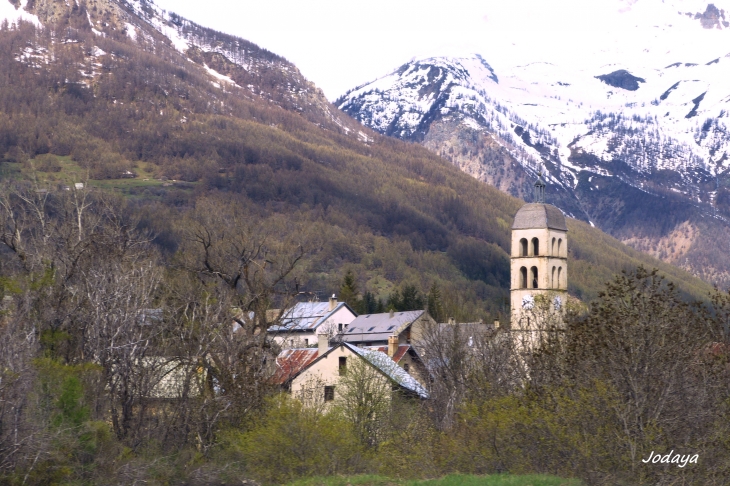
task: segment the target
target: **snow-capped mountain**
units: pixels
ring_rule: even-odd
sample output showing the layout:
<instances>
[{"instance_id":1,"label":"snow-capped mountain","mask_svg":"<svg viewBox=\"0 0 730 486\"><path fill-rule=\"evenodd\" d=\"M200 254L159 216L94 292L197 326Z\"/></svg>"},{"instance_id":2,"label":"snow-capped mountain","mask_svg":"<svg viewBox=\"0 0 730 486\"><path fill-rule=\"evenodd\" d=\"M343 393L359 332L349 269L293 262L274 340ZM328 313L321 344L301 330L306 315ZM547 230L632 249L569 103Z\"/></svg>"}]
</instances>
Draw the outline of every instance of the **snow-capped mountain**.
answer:
<instances>
[{"instance_id":1,"label":"snow-capped mountain","mask_svg":"<svg viewBox=\"0 0 730 486\"><path fill-rule=\"evenodd\" d=\"M336 101L338 107L378 132L422 143L476 177L529 201L531 185L537 171L546 171L553 202L571 216L591 222L632 245L680 265L711 281L728 282L730 266L710 264L704 269L693 263L692 252L708 253L706 235L729 235L730 209L730 122L730 10L696 2L665 2L658 8L639 12L654 28L653 35L623 39L621 45L597 45L591 56L575 59L562 51L541 61L519 53L526 62L509 66L501 52L499 68L489 60L489 52L459 57L435 57L411 61L389 74L350 91ZM680 227L691 227L692 236L678 246L675 231Z\"/></svg>"}]
</instances>

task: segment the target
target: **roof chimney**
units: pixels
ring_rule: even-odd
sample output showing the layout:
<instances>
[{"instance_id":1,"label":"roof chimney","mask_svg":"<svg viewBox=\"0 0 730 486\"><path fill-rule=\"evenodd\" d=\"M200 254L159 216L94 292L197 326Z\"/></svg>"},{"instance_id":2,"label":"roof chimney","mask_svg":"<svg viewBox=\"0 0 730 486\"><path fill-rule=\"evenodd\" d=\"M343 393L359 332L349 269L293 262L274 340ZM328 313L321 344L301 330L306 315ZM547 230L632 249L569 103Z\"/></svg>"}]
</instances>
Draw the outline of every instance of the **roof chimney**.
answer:
<instances>
[{"instance_id":1,"label":"roof chimney","mask_svg":"<svg viewBox=\"0 0 730 486\"><path fill-rule=\"evenodd\" d=\"M318 334L318 352L317 356L320 356L327 352L329 348L329 336L326 334Z\"/></svg>"},{"instance_id":2,"label":"roof chimney","mask_svg":"<svg viewBox=\"0 0 730 486\"><path fill-rule=\"evenodd\" d=\"M392 308L389 313L389 317L392 318L394 317L394 311Z\"/></svg>"},{"instance_id":3,"label":"roof chimney","mask_svg":"<svg viewBox=\"0 0 730 486\"><path fill-rule=\"evenodd\" d=\"M448 324L453 325L457 324L456 323L455 319L453 317L449 317L448 322Z\"/></svg>"},{"instance_id":4,"label":"roof chimney","mask_svg":"<svg viewBox=\"0 0 730 486\"><path fill-rule=\"evenodd\" d=\"M388 348L387 353L389 357L393 358L397 352L399 345L398 336L389 336L388 339Z\"/></svg>"},{"instance_id":5,"label":"roof chimney","mask_svg":"<svg viewBox=\"0 0 730 486\"><path fill-rule=\"evenodd\" d=\"M329 300L329 311L333 311L337 305L338 301L337 303L336 295L334 294L333 293Z\"/></svg>"},{"instance_id":6,"label":"roof chimney","mask_svg":"<svg viewBox=\"0 0 730 486\"><path fill-rule=\"evenodd\" d=\"M500 323L498 319L495 319L494 322L494 328L495 330L499 329L500 325Z\"/></svg>"}]
</instances>

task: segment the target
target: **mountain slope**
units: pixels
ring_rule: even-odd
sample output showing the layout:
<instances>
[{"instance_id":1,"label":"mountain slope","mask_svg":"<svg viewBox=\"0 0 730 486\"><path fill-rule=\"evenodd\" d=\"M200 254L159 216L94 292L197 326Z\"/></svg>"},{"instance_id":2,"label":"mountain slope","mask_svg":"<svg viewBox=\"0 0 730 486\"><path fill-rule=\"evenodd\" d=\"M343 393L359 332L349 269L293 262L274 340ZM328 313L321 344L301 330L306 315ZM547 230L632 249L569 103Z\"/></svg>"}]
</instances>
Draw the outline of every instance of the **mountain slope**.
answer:
<instances>
[{"instance_id":1,"label":"mountain slope","mask_svg":"<svg viewBox=\"0 0 730 486\"><path fill-rule=\"evenodd\" d=\"M532 181L538 171L545 171L552 190L551 200L570 215L596 225L624 241L682 267L713 283L730 284L730 263L720 246L707 245L708 235L729 238L730 210L728 205L730 133L726 122L730 101L724 82L730 72L730 60L725 56L698 63L683 62L647 69L648 56L624 64L610 63L583 69L541 61L496 71L481 55L458 58L431 58L411 62L382 78L352 90L335 102L339 108L381 133L420 143L448 159L464 171L511 194L529 200ZM666 252L662 248L681 225L689 225L696 236L682 252ZM714 253L717 257L708 267L700 254Z\"/></svg>"},{"instance_id":2,"label":"mountain slope","mask_svg":"<svg viewBox=\"0 0 730 486\"><path fill-rule=\"evenodd\" d=\"M254 213L276 218L291 226L304 224L315 234L302 270L302 290L324 294L337 289L345 269L355 270L361 290L383 297L409 282L424 291L436 281L451 304L455 318L488 318L507 313L509 227L521 202L477 181L421 147L375 134L344 115L334 116L336 110L286 61L243 40L219 34L157 10L151 2L37 2L28 8L43 28L27 23L0 31L0 176L21 179L36 178L49 186L62 186L87 170L93 180L89 184L117 188L138 202L145 226L155 231L160 248L174 252L177 242L174 221L201 197L232 200ZM571 293L587 300L595 296L603 281L620 269L639 265L658 266L687 292L704 298L710 287L681 271L633 251L588 226L571 221Z\"/></svg>"}]
</instances>

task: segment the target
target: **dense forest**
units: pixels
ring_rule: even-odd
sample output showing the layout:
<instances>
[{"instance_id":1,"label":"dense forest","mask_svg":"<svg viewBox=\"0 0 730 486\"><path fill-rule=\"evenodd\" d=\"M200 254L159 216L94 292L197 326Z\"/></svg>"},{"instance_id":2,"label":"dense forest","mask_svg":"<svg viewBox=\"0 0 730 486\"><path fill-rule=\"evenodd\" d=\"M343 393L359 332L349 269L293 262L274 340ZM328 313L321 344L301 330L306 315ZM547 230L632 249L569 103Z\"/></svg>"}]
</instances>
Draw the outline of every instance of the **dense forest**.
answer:
<instances>
[{"instance_id":1,"label":"dense forest","mask_svg":"<svg viewBox=\"0 0 730 486\"><path fill-rule=\"evenodd\" d=\"M426 307L441 319L508 321L510 225L521 202L475 180L419 146L378 136L321 103L294 105L312 95L311 86L295 87L305 98L292 98L291 76L275 66L284 60L242 43L247 53L275 63L245 81L263 83L254 90L210 78L203 65L236 64L195 49L187 59L152 33L131 38L120 32L94 35L82 1L46 29L27 24L0 26L0 298L0 473L11 484L211 483L246 477L273 484L312 474L384 471L401 475L434 476L450 472L540 471L579 476L594 483L633 478L641 455L656 444L680 444L714 457L713 475L725 471L722 440L723 366L697 367L710 343L718 364L724 359L724 294L715 294L715 312L709 312L711 287L681 271L634 251L583 223L569 221L570 295L595 306L571 317L564 339L546 342L531 366L539 372L521 375L502 340L487 339L477 347L482 359L447 359L453 366L434 376L429 402L394 400L375 425L336 409L326 416L276 392L269 379L277 349L262 331L282 316L266 311L285 308L295 301L339 293L361 312ZM644 387L646 401L662 396L672 411L642 409L629 417L620 415L632 390L625 390L621 375L609 375L602 343L617 345L620 333L584 338L600 318L639 326L661 308L682 317L647 330L672 339L658 339L661 353L678 359L657 369L681 390ZM632 320L610 312L621 291L653 303ZM686 393L694 393L699 374L709 383L700 416L686 415ZM155 391L155 379L173 369L179 385L173 398ZM436 353L440 342L454 344L442 353L464 353L459 336L433 336L430 346ZM683 413L701 431L714 430L709 436L683 435L675 420ZM641 472L647 480L674 474L676 470ZM600 291L622 268L632 274ZM667 275L678 287L647 286ZM659 274L631 273L641 265L660 268ZM675 337L687 340L687 351L677 354ZM584 441L596 431L585 427L600 427L603 440ZM698 373L681 383L683 365ZM654 348L640 350L635 359L653 356ZM557 373L568 368L583 368L586 374ZM685 323L697 332L678 335ZM554 441L535 441L547 433ZM225 72L235 79L238 67Z\"/></svg>"}]
</instances>

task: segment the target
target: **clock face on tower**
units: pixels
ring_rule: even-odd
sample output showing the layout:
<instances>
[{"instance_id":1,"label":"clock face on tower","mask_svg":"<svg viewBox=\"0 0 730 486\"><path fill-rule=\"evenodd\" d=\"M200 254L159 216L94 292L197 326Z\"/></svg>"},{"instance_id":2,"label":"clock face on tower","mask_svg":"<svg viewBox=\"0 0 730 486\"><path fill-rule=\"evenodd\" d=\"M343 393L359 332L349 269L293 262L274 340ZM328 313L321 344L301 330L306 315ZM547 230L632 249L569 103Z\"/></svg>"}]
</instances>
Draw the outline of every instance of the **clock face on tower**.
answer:
<instances>
[{"instance_id":1,"label":"clock face on tower","mask_svg":"<svg viewBox=\"0 0 730 486\"><path fill-rule=\"evenodd\" d=\"M532 295L528 294L523 297L522 302L522 308L526 310L530 310L533 308L534 304L534 298Z\"/></svg>"},{"instance_id":2,"label":"clock face on tower","mask_svg":"<svg viewBox=\"0 0 730 486\"><path fill-rule=\"evenodd\" d=\"M559 311L561 309L562 305L562 300L560 296L556 296L553 301L554 308Z\"/></svg>"}]
</instances>

